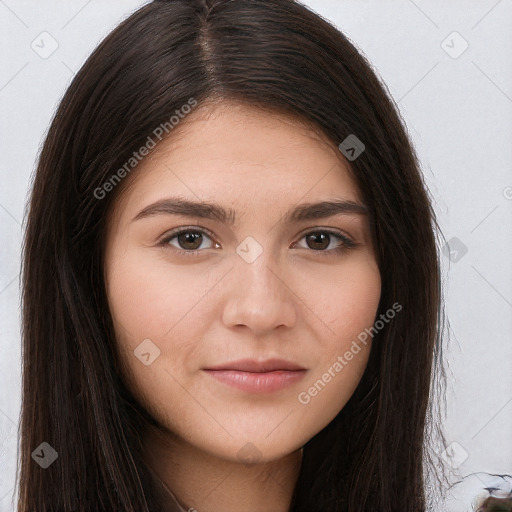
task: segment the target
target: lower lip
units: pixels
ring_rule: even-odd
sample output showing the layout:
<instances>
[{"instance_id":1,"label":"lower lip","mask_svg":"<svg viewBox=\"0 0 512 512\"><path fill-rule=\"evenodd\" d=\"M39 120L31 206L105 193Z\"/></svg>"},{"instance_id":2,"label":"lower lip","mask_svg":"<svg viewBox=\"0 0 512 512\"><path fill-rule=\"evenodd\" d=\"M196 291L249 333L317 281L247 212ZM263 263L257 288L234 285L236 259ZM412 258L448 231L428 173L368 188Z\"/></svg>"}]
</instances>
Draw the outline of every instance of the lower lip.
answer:
<instances>
[{"instance_id":1,"label":"lower lip","mask_svg":"<svg viewBox=\"0 0 512 512\"><path fill-rule=\"evenodd\" d=\"M259 373L231 370L203 370L216 379L224 383L243 391L254 393L263 393L276 392L294 384L304 377L306 370L292 370L294 371L282 370Z\"/></svg>"}]
</instances>

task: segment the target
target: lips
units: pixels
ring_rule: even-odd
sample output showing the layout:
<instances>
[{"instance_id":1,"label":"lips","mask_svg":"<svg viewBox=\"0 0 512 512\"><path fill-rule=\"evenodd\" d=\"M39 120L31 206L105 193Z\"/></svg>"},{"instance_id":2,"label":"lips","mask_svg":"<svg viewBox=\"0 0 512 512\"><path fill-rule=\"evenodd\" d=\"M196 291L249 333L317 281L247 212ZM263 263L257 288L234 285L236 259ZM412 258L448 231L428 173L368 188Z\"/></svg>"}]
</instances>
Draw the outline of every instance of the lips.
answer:
<instances>
[{"instance_id":1,"label":"lips","mask_svg":"<svg viewBox=\"0 0 512 512\"><path fill-rule=\"evenodd\" d=\"M260 361L248 359L244 359L216 366L205 368L207 370L229 370L245 372L258 373L270 372L282 370L285 371L293 371L304 370L306 369L294 363L281 359L269 359L264 361Z\"/></svg>"},{"instance_id":2,"label":"lips","mask_svg":"<svg viewBox=\"0 0 512 512\"><path fill-rule=\"evenodd\" d=\"M306 369L292 362L280 359L272 359L260 361L245 359L203 369L206 373L222 383L239 390L251 393L263 393L276 392L294 384L303 378L307 371Z\"/></svg>"}]
</instances>

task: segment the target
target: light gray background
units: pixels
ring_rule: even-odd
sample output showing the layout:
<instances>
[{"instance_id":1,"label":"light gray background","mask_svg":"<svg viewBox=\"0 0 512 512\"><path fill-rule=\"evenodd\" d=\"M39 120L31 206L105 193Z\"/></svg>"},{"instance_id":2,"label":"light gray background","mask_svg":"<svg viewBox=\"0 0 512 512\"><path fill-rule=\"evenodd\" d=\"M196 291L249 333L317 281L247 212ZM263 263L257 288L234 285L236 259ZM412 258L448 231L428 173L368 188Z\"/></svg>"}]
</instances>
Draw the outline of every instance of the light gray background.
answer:
<instances>
[{"instance_id":1,"label":"light gray background","mask_svg":"<svg viewBox=\"0 0 512 512\"><path fill-rule=\"evenodd\" d=\"M512 0L435 1L431 0L309 0L305 3L337 25L366 56L389 88L407 124L430 188L441 227L452 251L451 261L443 256L447 313L453 334L446 356L451 374L448 390L448 413L444 430L452 449L446 457L454 471L461 476L476 472L512 473L512 277L511 265L512 243L511 215L512 211ZM38 150L57 104L73 76L100 40L125 17L145 2L134 0L112 1L90 0L28 1L0 0L0 129L2 149L0 161L0 371L2 382L0 397L0 512L13 510L11 499L15 480L18 417L20 408L20 374L19 269L24 205ZM31 46L39 45L39 53L52 47L47 31L59 46L48 58L42 58Z\"/></svg>"}]
</instances>

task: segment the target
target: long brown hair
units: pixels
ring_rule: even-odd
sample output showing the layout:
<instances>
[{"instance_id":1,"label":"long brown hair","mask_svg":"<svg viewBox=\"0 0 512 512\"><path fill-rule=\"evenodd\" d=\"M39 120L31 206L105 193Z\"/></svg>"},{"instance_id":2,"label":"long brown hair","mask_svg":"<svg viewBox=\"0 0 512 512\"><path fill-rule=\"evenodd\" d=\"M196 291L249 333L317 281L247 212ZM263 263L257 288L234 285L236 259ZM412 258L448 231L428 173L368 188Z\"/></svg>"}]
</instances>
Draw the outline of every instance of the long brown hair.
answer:
<instances>
[{"instance_id":1,"label":"long brown hair","mask_svg":"<svg viewBox=\"0 0 512 512\"><path fill-rule=\"evenodd\" d=\"M307 443L291 509L295 512L426 511L425 482L428 471L439 474L435 452L427 448L442 437L437 412L444 373L442 359L443 306L436 233L440 233L419 163L398 109L366 59L340 31L304 6L291 0L155 0L136 11L105 38L78 72L58 107L40 154L27 215L22 270L23 330L23 380L18 511L146 511L159 509L141 453L140 432L150 417L128 392L119 376L114 333L103 282L103 242L107 217L121 191L123 183L101 197L95 192L147 142L148 136L193 97L197 102L234 100L272 112L288 113L316 125L336 147L352 133L365 144L365 151L350 164L365 203L369 206L371 231L382 280L382 292L377 318L396 302L404 308L376 334L365 373L353 396L334 420ZM43 470L31 453L45 441L59 454L55 462Z\"/></svg>"}]
</instances>

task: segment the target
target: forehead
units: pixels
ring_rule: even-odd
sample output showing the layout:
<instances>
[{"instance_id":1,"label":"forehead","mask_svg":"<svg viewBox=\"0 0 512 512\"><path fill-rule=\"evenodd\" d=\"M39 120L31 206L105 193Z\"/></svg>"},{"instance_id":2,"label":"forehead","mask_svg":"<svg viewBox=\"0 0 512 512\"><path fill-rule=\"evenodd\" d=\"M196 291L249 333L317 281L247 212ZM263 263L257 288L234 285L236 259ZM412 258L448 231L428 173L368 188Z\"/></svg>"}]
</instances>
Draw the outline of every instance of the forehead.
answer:
<instances>
[{"instance_id":1,"label":"forehead","mask_svg":"<svg viewBox=\"0 0 512 512\"><path fill-rule=\"evenodd\" d=\"M129 203L131 211L150 201L156 201L171 193L197 200L221 202L232 205L234 209L256 209L275 208L276 204L289 204L302 200L325 199L334 195L348 200L360 201L359 193L349 165L336 146L315 127L298 118L235 103L224 102L219 104L200 107L185 118L139 165L129 180L117 209L124 209Z\"/></svg>"}]
</instances>

